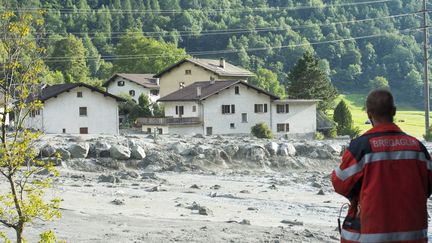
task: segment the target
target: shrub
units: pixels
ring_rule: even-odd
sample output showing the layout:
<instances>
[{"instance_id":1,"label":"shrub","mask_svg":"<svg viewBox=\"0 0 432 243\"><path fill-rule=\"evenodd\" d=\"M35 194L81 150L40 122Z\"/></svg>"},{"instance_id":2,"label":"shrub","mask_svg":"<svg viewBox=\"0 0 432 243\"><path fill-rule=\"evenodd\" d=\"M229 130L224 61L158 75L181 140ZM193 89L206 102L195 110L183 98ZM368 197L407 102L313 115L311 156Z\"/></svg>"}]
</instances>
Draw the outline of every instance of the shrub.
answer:
<instances>
[{"instance_id":1,"label":"shrub","mask_svg":"<svg viewBox=\"0 0 432 243\"><path fill-rule=\"evenodd\" d=\"M324 140L325 138L324 134L320 132L316 132L314 136L314 139L317 140Z\"/></svg>"},{"instance_id":2,"label":"shrub","mask_svg":"<svg viewBox=\"0 0 432 243\"><path fill-rule=\"evenodd\" d=\"M359 127L356 127L352 126L348 128L344 128L341 135L346 135L350 136L351 139L357 138L360 135L361 131Z\"/></svg>"},{"instance_id":3,"label":"shrub","mask_svg":"<svg viewBox=\"0 0 432 243\"><path fill-rule=\"evenodd\" d=\"M274 137L271 130L270 129L265 123L259 123L252 127L251 132L253 135L259 138L265 138L270 139Z\"/></svg>"}]
</instances>

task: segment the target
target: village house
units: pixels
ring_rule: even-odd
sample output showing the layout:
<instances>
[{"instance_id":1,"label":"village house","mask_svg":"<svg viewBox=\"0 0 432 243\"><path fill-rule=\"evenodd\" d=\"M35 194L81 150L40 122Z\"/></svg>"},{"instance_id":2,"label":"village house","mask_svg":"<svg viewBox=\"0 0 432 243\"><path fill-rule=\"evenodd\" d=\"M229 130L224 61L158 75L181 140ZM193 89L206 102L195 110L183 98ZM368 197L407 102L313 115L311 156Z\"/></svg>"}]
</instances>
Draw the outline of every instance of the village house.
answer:
<instances>
[{"instance_id":1,"label":"village house","mask_svg":"<svg viewBox=\"0 0 432 243\"><path fill-rule=\"evenodd\" d=\"M114 135L119 134L119 122L118 103L126 100L86 84L80 83L69 83L50 86L43 89L37 99L43 102L43 109L31 112L24 125L25 127L41 131L47 134L107 134Z\"/></svg>"},{"instance_id":2,"label":"village house","mask_svg":"<svg viewBox=\"0 0 432 243\"><path fill-rule=\"evenodd\" d=\"M316 111L318 100L281 100L276 96L242 80L227 80L223 81L210 81L196 82L162 98L158 101L165 104L165 118L143 118L138 121L142 124L143 131L151 132L157 129L160 134L176 134L187 135L202 134L206 135L223 134L250 134L252 127L259 123L266 123L275 134L281 135L290 134L313 135L317 130Z\"/></svg>"},{"instance_id":3,"label":"village house","mask_svg":"<svg viewBox=\"0 0 432 243\"><path fill-rule=\"evenodd\" d=\"M242 68L233 65L227 62L222 58L219 60L213 59L186 58L155 75L154 77L160 79L160 96L163 97L169 94L199 81L208 80L214 81L229 80L246 80L250 77L254 76L254 74Z\"/></svg>"},{"instance_id":4,"label":"village house","mask_svg":"<svg viewBox=\"0 0 432 243\"><path fill-rule=\"evenodd\" d=\"M153 78L154 74L133 74L117 73L112 76L109 80L104 83L104 85L109 93L119 96L120 95L130 95L138 104L138 100L142 93L149 97L149 100L154 103L160 98L159 93L159 83L158 78Z\"/></svg>"}]
</instances>

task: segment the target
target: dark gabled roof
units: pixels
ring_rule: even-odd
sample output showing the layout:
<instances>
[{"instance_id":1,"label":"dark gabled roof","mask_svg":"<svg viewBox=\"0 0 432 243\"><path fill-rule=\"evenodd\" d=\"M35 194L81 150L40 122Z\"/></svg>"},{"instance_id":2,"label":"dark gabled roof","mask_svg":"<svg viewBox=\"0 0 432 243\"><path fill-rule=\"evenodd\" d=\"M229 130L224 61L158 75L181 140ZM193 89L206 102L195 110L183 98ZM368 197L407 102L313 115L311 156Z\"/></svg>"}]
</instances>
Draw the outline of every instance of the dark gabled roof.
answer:
<instances>
[{"instance_id":1,"label":"dark gabled roof","mask_svg":"<svg viewBox=\"0 0 432 243\"><path fill-rule=\"evenodd\" d=\"M262 89L248 83L244 81L238 80L227 80L225 81L208 81L196 82L184 88L174 92L158 100L162 102L185 101L197 101L206 99L211 96L216 94L237 84L241 84L254 89L259 92L269 96L275 100L280 98ZM197 90L199 86L201 90L201 96L198 96Z\"/></svg>"},{"instance_id":2,"label":"dark gabled roof","mask_svg":"<svg viewBox=\"0 0 432 243\"><path fill-rule=\"evenodd\" d=\"M225 62L225 68L220 67L220 60L214 59L205 59L191 58L187 58L180 61L175 64L168 67L154 76L155 78L159 78L166 73L179 66L186 62L190 62L216 74L220 76L233 77L250 77L255 75L248 70L238 67L227 62Z\"/></svg>"},{"instance_id":3,"label":"dark gabled roof","mask_svg":"<svg viewBox=\"0 0 432 243\"><path fill-rule=\"evenodd\" d=\"M121 77L137 84L142 86L146 88L159 89L159 86L157 82L157 78L154 78L154 74L135 74L119 73L115 73L109 80L105 82L103 86L106 87L118 77Z\"/></svg>"},{"instance_id":4,"label":"dark gabled roof","mask_svg":"<svg viewBox=\"0 0 432 243\"><path fill-rule=\"evenodd\" d=\"M120 102L122 102L126 101L126 100L120 97L116 96L92 86L82 83L69 83L65 84L61 84L50 86L45 87L47 88L42 89L41 93L38 97L38 101L39 100L43 102L51 98L56 97L61 94L65 92L67 92L77 87L85 87L95 92L98 92L104 95L115 99Z\"/></svg>"}]
</instances>

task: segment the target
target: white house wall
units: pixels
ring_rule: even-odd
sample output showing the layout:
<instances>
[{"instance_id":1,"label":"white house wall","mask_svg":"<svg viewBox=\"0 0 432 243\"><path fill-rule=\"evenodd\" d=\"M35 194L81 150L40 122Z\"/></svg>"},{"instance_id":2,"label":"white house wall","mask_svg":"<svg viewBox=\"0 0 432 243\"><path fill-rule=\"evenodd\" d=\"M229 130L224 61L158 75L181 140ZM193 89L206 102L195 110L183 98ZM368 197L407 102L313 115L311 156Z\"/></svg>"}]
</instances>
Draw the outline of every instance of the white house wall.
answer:
<instances>
[{"instance_id":1,"label":"white house wall","mask_svg":"<svg viewBox=\"0 0 432 243\"><path fill-rule=\"evenodd\" d=\"M199 105L195 102L165 102L165 115L166 117L170 117L179 118L179 114L176 114L176 106L183 106L184 108L184 113L181 117L200 117L200 109ZM193 112L193 106L197 107L195 112Z\"/></svg>"},{"instance_id":2,"label":"white house wall","mask_svg":"<svg viewBox=\"0 0 432 243\"><path fill-rule=\"evenodd\" d=\"M276 105L278 104L273 103L272 114L272 121L273 119L272 129L275 134L277 133L277 124L289 124L290 131L286 134L306 134L315 133L317 128L316 117L316 103L289 103L289 113L276 113Z\"/></svg>"},{"instance_id":3,"label":"white house wall","mask_svg":"<svg viewBox=\"0 0 432 243\"><path fill-rule=\"evenodd\" d=\"M176 134L180 135L189 136L199 134L203 134L203 128L201 124L196 124L198 125L192 125L170 126L169 129L169 133L172 134Z\"/></svg>"},{"instance_id":4,"label":"white house wall","mask_svg":"<svg viewBox=\"0 0 432 243\"><path fill-rule=\"evenodd\" d=\"M57 96L57 98L52 98L46 101L39 117L43 120L41 130L48 134L56 134L63 133L63 129L66 129L66 133L71 134L80 134L80 128L87 127L89 134L119 134L118 111L118 105L116 100L110 97L104 95L98 92L92 92L91 90L84 87L77 87L69 92L65 92ZM79 107L87 107L87 116L80 116L79 111ZM77 92L83 92L82 98L77 98Z\"/></svg>"},{"instance_id":5,"label":"white house wall","mask_svg":"<svg viewBox=\"0 0 432 243\"><path fill-rule=\"evenodd\" d=\"M198 65L194 64L190 62L186 62L171 70L163 75L160 79L160 96L163 97L167 95L180 89L180 83L183 82L185 87L199 81L207 81L213 79L217 81L224 80L237 80L239 79L246 80L247 78L223 76L220 76ZM191 70L191 74L186 74L186 70Z\"/></svg>"},{"instance_id":6,"label":"white house wall","mask_svg":"<svg viewBox=\"0 0 432 243\"><path fill-rule=\"evenodd\" d=\"M110 83L107 88L107 92L118 96L125 95L129 95L130 90L134 90L135 91L135 95L130 97L132 97L138 104L138 100L141 94L144 94L148 96L151 101L151 102L155 102L160 98L157 94L157 96L151 94L151 89L146 88L131 81L120 77L117 77L114 81L110 82ZM124 86L118 86L118 81L124 81Z\"/></svg>"},{"instance_id":7,"label":"white house wall","mask_svg":"<svg viewBox=\"0 0 432 243\"><path fill-rule=\"evenodd\" d=\"M269 96L258 92L256 90L240 84L239 86L240 90L240 94L236 96L234 86L211 97L203 102L204 126L204 131L208 127L212 127L213 134L250 134L252 126L262 122L270 126L271 101ZM222 114L222 105L235 105L235 114ZM267 104L268 109L267 113L255 113L255 104ZM248 122L242 123L242 113L246 113L248 117ZM235 123L235 128L230 128L231 123Z\"/></svg>"}]
</instances>

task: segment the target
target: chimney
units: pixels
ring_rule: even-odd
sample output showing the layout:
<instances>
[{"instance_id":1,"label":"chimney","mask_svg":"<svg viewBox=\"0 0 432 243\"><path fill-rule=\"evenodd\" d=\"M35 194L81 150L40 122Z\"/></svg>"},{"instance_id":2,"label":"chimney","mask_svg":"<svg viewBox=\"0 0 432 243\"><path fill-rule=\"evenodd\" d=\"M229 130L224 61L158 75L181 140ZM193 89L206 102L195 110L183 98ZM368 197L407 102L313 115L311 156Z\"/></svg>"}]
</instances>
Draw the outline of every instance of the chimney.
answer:
<instances>
[{"instance_id":1,"label":"chimney","mask_svg":"<svg viewBox=\"0 0 432 243\"><path fill-rule=\"evenodd\" d=\"M220 66L221 68L225 68L226 64L225 59L224 58L220 58Z\"/></svg>"},{"instance_id":2,"label":"chimney","mask_svg":"<svg viewBox=\"0 0 432 243\"><path fill-rule=\"evenodd\" d=\"M202 89L201 86L197 86L197 97L201 97L202 93Z\"/></svg>"}]
</instances>

